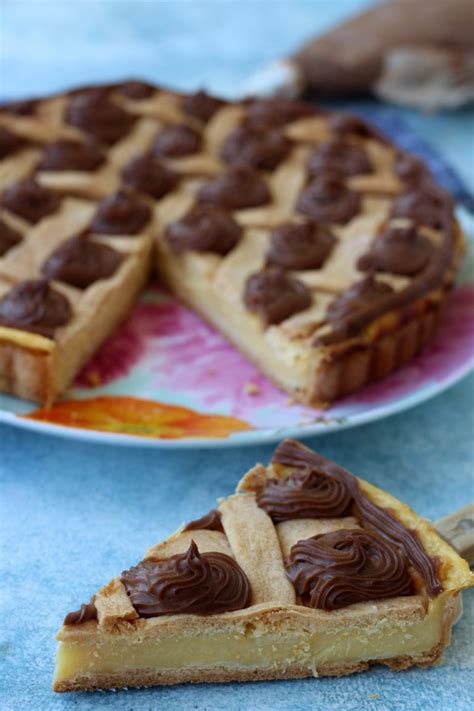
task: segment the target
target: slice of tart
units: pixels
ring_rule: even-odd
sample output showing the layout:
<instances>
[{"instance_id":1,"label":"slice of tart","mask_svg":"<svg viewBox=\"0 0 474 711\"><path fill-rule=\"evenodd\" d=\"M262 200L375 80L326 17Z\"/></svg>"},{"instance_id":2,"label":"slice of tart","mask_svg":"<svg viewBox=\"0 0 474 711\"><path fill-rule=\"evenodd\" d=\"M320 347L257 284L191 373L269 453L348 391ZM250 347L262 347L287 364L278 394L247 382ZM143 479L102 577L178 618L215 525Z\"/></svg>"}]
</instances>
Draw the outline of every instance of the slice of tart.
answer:
<instances>
[{"instance_id":1,"label":"slice of tart","mask_svg":"<svg viewBox=\"0 0 474 711\"><path fill-rule=\"evenodd\" d=\"M77 611L68 614L58 634L59 645L54 682L56 692L195 682L237 681L348 674L381 662L394 670L436 664L449 641L453 623L459 611L459 591L474 584L468 565L428 524L398 500L296 442L287 439L279 445L268 468L258 464L243 477L234 496L219 501L218 508L184 526L166 540L150 548L138 564L114 578Z\"/></svg>"},{"instance_id":2,"label":"slice of tart","mask_svg":"<svg viewBox=\"0 0 474 711\"><path fill-rule=\"evenodd\" d=\"M56 198L55 209L36 224L25 227L19 217L16 221L18 240L0 259L0 389L30 399L50 404L66 389L80 368L115 329L128 313L148 279L150 268L152 213L148 206L136 197L120 192L98 202L70 197ZM43 197L43 191L37 184L16 184L17 196L21 206L33 193ZM12 220L5 210L4 219Z\"/></svg>"}]
</instances>

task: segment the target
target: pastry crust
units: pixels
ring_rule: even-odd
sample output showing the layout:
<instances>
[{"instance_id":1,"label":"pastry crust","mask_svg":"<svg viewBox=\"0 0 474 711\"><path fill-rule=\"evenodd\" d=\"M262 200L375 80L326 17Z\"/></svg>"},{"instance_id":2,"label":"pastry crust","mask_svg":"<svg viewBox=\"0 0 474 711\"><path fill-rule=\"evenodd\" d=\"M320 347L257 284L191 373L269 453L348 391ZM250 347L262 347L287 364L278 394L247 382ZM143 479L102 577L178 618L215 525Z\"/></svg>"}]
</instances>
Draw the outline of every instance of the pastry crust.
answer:
<instances>
[{"instance_id":1,"label":"pastry crust","mask_svg":"<svg viewBox=\"0 0 474 711\"><path fill-rule=\"evenodd\" d=\"M61 691L165 684L297 678L311 676L338 676L364 670L372 664L385 664L394 670L436 664L449 641L452 625L459 611L458 591L473 584L473 577L466 562L438 536L432 527L394 497L362 480L357 480L359 488L371 502L387 510L409 530L415 532L427 555L438 561L437 572L442 588L439 594L429 598L422 585L413 595L355 603L332 611L307 607L297 596L285 573L283 562L292 546L300 539L342 528L357 528L364 522L351 516L329 519L289 519L275 526L266 511L258 507L256 496L269 479L284 479L292 473L292 468L275 463L268 467L258 465L243 477L234 496L219 501L223 531L180 529L164 542L148 550L145 557L161 560L186 551L193 539L201 552L218 551L231 555L245 572L251 584L252 596L249 607L231 612L201 615L195 614L167 615L145 619L138 617L120 578L114 579L94 597L98 619L62 627L57 636L60 643L53 689Z\"/></svg>"}]
</instances>

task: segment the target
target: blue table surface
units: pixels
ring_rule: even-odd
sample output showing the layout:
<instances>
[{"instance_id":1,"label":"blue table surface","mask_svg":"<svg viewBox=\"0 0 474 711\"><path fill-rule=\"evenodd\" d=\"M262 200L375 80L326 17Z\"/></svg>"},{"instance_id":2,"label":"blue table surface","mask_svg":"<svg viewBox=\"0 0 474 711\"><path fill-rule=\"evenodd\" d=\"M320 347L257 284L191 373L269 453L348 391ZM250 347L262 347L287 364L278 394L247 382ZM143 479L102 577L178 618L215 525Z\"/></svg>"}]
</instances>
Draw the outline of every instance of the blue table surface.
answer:
<instances>
[{"instance_id":1,"label":"blue table surface","mask_svg":"<svg viewBox=\"0 0 474 711\"><path fill-rule=\"evenodd\" d=\"M122 449L56 439L0 426L0 505L2 589L0 623L0 646L3 669L0 678L0 706L3 710L92 709L284 709L376 710L469 709L473 701L472 594L464 594L465 613L456 628L442 667L393 673L381 668L347 678L242 684L187 686L113 693L54 695L50 690L55 645L53 635L65 612L75 608L111 577L139 560L145 549L174 530L181 522L207 511L218 496L230 494L242 473L257 461L267 461L273 449L268 446L225 450L182 452ZM4 0L0 5L0 92L4 99L51 91L78 83L139 76L185 89L204 86L216 91L237 90L258 66L296 47L300 41L370 3L354 0L168 1L77 0L73 2ZM309 440L309 445L411 504L420 514L436 519L473 499L473 414L474 376L469 376L449 391L404 414L366 426ZM416 131L440 150L472 188L473 184L472 110L430 117L394 108Z\"/></svg>"}]
</instances>

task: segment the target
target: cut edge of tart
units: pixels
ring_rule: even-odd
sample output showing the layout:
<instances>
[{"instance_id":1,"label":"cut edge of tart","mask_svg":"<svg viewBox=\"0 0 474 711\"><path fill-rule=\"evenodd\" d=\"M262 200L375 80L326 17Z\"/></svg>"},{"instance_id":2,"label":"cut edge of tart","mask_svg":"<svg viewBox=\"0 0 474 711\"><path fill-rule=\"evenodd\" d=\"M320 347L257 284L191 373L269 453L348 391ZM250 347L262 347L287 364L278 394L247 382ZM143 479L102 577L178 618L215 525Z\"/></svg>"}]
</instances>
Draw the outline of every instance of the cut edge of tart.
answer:
<instances>
[{"instance_id":1,"label":"cut edge of tart","mask_svg":"<svg viewBox=\"0 0 474 711\"><path fill-rule=\"evenodd\" d=\"M285 440L279 445L268 468L258 464L242 478L235 494L219 501L219 508L179 529L176 533L147 551L142 562L112 580L76 612L68 614L57 636L59 643L53 687L57 692L196 682L242 681L348 674L382 662L394 670L437 663L450 639L451 628L459 612L459 591L474 584L468 564L435 532L431 525L391 495L358 478L295 441Z\"/></svg>"}]
</instances>

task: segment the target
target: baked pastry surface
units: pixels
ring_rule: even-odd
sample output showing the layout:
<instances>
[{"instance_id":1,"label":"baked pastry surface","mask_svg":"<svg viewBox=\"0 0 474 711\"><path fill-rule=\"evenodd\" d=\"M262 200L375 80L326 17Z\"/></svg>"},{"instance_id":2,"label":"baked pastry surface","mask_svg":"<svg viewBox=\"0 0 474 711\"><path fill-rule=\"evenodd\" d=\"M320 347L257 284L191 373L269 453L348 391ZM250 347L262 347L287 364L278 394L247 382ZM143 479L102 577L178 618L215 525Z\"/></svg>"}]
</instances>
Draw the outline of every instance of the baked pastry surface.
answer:
<instances>
[{"instance_id":1,"label":"baked pastry surface","mask_svg":"<svg viewBox=\"0 0 474 711\"><path fill-rule=\"evenodd\" d=\"M452 201L418 160L400 151L361 119L281 99L228 103L202 93L183 95L136 81L116 85L82 88L59 96L0 106L0 389L49 404L65 390L76 373L128 312L152 267L178 298L207 319L279 385L300 401L316 404L327 403L389 373L413 357L433 333L440 318L462 248L462 237L454 216ZM59 315L57 291L67 300Z\"/></svg>"},{"instance_id":2,"label":"baked pastry surface","mask_svg":"<svg viewBox=\"0 0 474 711\"><path fill-rule=\"evenodd\" d=\"M179 529L176 533L148 550L141 562L105 585L88 604L67 615L57 637L59 643L53 689L66 691L194 682L236 681L350 674L380 662L395 670L436 664L449 641L452 625L459 611L458 592L474 583L467 563L437 535L431 526L398 500L292 440L284 440L276 450L270 466L257 465L242 478L235 495L220 500L217 509Z\"/></svg>"}]
</instances>

